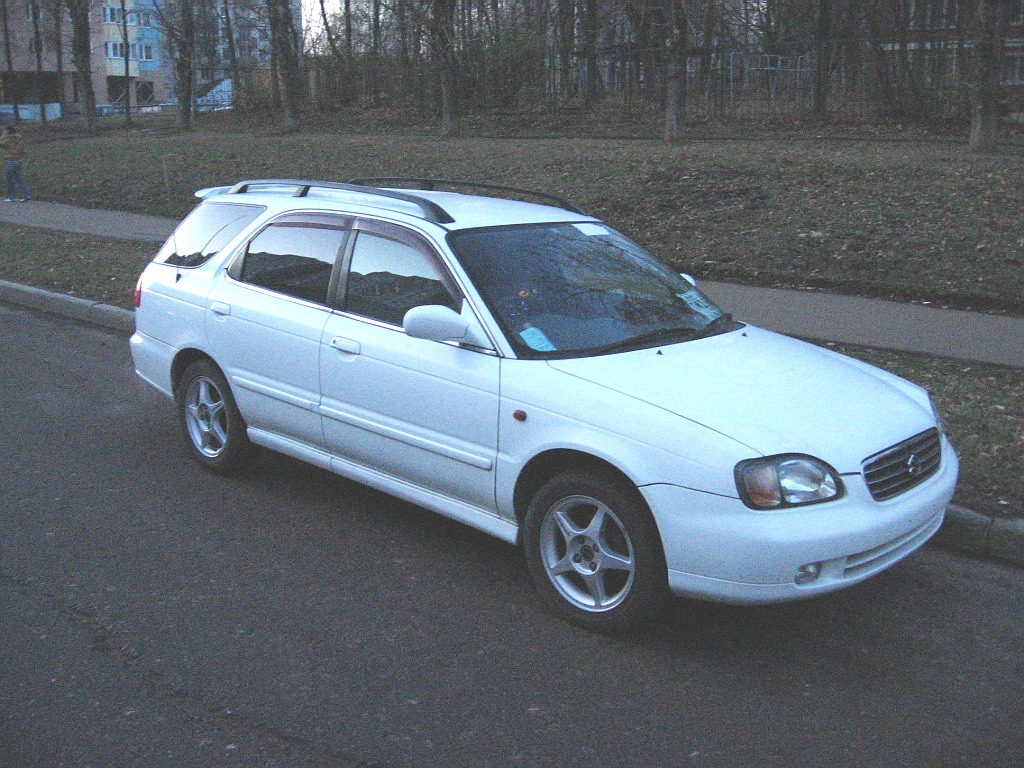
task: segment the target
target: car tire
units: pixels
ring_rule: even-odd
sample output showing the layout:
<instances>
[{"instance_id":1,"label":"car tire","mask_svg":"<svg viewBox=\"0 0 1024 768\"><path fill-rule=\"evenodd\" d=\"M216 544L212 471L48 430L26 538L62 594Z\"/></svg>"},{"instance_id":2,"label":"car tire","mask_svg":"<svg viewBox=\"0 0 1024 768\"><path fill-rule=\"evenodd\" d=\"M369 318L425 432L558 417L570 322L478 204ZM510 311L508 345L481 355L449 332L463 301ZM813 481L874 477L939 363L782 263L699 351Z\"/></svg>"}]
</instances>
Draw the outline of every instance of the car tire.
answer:
<instances>
[{"instance_id":1,"label":"car tire","mask_svg":"<svg viewBox=\"0 0 1024 768\"><path fill-rule=\"evenodd\" d=\"M662 546L654 520L636 488L605 475L588 472L574 472L556 476L541 487L531 500L525 516L522 538L528 570L540 596L553 611L572 622L590 629L616 632L636 627L652 617L667 593L667 574Z\"/></svg>"},{"instance_id":2,"label":"car tire","mask_svg":"<svg viewBox=\"0 0 1024 768\"><path fill-rule=\"evenodd\" d=\"M179 420L192 456L198 462L214 472L225 473L235 471L245 464L252 452L253 447L247 436L247 427L239 412L227 381L217 366L208 360L199 360L188 366L176 391Z\"/></svg>"}]
</instances>

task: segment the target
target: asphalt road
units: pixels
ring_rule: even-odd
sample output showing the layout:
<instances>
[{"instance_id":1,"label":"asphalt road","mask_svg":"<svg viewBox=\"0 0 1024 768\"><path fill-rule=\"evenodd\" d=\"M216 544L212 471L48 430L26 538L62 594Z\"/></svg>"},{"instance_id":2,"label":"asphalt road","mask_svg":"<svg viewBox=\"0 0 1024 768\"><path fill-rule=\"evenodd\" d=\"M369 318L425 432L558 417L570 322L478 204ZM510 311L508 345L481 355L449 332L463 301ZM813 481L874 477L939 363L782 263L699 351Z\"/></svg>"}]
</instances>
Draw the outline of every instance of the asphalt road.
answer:
<instances>
[{"instance_id":1,"label":"asphalt road","mask_svg":"<svg viewBox=\"0 0 1024 768\"><path fill-rule=\"evenodd\" d=\"M1024 572L929 548L869 583L828 598L778 607L740 608L677 601L656 628L634 637L613 639L579 630L548 616L536 602L516 550L433 514L284 458L265 453L250 473L229 480L209 475L189 460L177 434L171 406L134 381L124 338L0 304L0 764L1 768L276 766L433 768L731 766L951 767L1019 768L1024 762Z\"/></svg>"}]
</instances>

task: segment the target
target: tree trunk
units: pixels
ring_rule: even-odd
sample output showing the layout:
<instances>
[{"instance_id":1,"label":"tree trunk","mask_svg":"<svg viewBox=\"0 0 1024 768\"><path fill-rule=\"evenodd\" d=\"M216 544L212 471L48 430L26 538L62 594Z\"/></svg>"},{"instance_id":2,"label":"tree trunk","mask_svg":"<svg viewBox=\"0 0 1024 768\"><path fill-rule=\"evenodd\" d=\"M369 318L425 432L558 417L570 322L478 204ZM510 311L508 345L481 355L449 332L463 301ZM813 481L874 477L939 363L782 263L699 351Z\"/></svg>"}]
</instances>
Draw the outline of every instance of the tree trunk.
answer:
<instances>
[{"instance_id":1,"label":"tree trunk","mask_svg":"<svg viewBox=\"0 0 1024 768\"><path fill-rule=\"evenodd\" d=\"M178 126L181 131L192 131L194 127L194 104L195 100L194 87L195 82L194 65L196 41L195 18L193 0L180 0L178 31L175 42L177 51L174 60L175 81L179 105Z\"/></svg>"},{"instance_id":2,"label":"tree trunk","mask_svg":"<svg viewBox=\"0 0 1024 768\"><path fill-rule=\"evenodd\" d=\"M131 126L131 103L130 86L131 82L130 73L130 44L128 26L128 13L126 0L120 0L121 22L121 35L124 47L124 54L123 58L124 68L124 106L125 126Z\"/></svg>"},{"instance_id":3,"label":"tree trunk","mask_svg":"<svg viewBox=\"0 0 1024 768\"><path fill-rule=\"evenodd\" d=\"M19 103L19 89L15 84L15 75L12 44L9 26L9 11L8 0L0 0L0 20L4 37L4 49L7 68L10 75L9 83L11 87L8 93L5 89L4 97L10 100L13 106L13 113L15 125L20 122Z\"/></svg>"},{"instance_id":4,"label":"tree trunk","mask_svg":"<svg viewBox=\"0 0 1024 768\"><path fill-rule=\"evenodd\" d=\"M64 8L64 0L55 0L51 6L52 10L54 23L53 32L55 44L55 71L57 79L57 93L60 118L66 117L67 110L64 86L65 77L64 66L64 38L63 34Z\"/></svg>"},{"instance_id":5,"label":"tree trunk","mask_svg":"<svg viewBox=\"0 0 1024 768\"><path fill-rule=\"evenodd\" d=\"M241 90L242 86L234 34L234 23L231 13L231 4L229 0L223 0L222 9L223 13L229 72L231 80L231 103L232 109L236 109L242 102Z\"/></svg>"},{"instance_id":6,"label":"tree trunk","mask_svg":"<svg viewBox=\"0 0 1024 768\"><path fill-rule=\"evenodd\" d=\"M872 66L878 86L885 114L890 115L895 113L896 97L890 63L891 55L885 48L886 44L891 44L893 37L891 27L884 23L882 0L873 0L869 11L868 26L872 55Z\"/></svg>"},{"instance_id":7,"label":"tree trunk","mask_svg":"<svg viewBox=\"0 0 1024 768\"><path fill-rule=\"evenodd\" d=\"M558 90L562 97L572 97L576 92L576 84L572 74L572 54L575 37L575 3L571 0L557 0L557 12L556 22Z\"/></svg>"},{"instance_id":8,"label":"tree trunk","mask_svg":"<svg viewBox=\"0 0 1024 768\"><path fill-rule=\"evenodd\" d=\"M326 8L326 0L319 0L319 4L321 19L332 56L336 61L340 61L342 57L330 23ZM229 2L225 0L224 6L226 11Z\"/></svg>"},{"instance_id":9,"label":"tree trunk","mask_svg":"<svg viewBox=\"0 0 1024 768\"><path fill-rule=\"evenodd\" d=\"M813 57L812 101L812 114L819 119L824 119L827 115L829 90L831 74L831 54L832 44L830 38L830 5L829 0L817 0L815 10L815 27Z\"/></svg>"},{"instance_id":10,"label":"tree trunk","mask_svg":"<svg viewBox=\"0 0 1024 768\"><path fill-rule=\"evenodd\" d=\"M345 37L346 45L346 55L350 61L353 53L353 20L351 4L351 0L344 0Z\"/></svg>"},{"instance_id":11,"label":"tree trunk","mask_svg":"<svg viewBox=\"0 0 1024 768\"><path fill-rule=\"evenodd\" d=\"M300 126L299 103L299 55L298 36L294 25L288 0L266 0L269 16L272 47L275 53L280 86L283 117L286 127L290 130L297 130Z\"/></svg>"},{"instance_id":12,"label":"tree trunk","mask_svg":"<svg viewBox=\"0 0 1024 768\"><path fill-rule=\"evenodd\" d=\"M454 44L455 0L433 0L432 33L435 62L439 69L440 93L441 131L442 136L454 135L456 128L456 98Z\"/></svg>"},{"instance_id":13,"label":"tree trunk","mask_svg":"<svg viewBox=\"0 0 1024 768\"><path fill-rule=\"evenodd\" d=\"M72 23L72 60L77 72L83 106L83 114L87 133L91 134L95 132L97 124L96 99L92 81L90 25L90 0L68 0L68 8Z\"/></svg>"},{"instance_id":14,"label":"tree trunk","mask_svg":"<svg viewBox=\"0 0 1024 768\"><path fill-rule=\"evenodd\" d=\"M43 66L42 57L43 40L40 27L40 8L38 0L30 0L29 6L32 19L33 35L35 46L36 71L37 73L38 103L40 111L40 118L43 125L47 124L45 90L43 86Z\"/></svg>"},{"instance_id":15,"label":"tree trunk","mask_svg":"<svg viewBox=\"0 0 1024 768\"><path fill-rule=\"evenodd\" d=\"M1008 4L999 0L979 0L976 15L976 44L974 50L974 62L971 92L971 123L968 149L975 152L989 151L998 143L999 111L1003 93L1001 80L1004 46L1008 23Z\"/></svg>"},{"instance_id":16,"label":"tree trunk","mask_svg":"<svg viewBox=\"0 0 1024 768\"><path fill-rule=\"evenodd\" d=\"M668 23L668 34L666 52L665 130L664 141L672 143L681 141L684 135L687 95L688 23L683 0L668 0L666 11Z\"/></svg>"},{"instance_id":17,"label":"tree trunk","mask_svg":"<svg viewBox=\"0 0 1024 768\"><path fill-rule=\"evenodd\" d=\"M583 65L583 100L586 107L591 107L600 99L602 91L602 84L598 67L597 44L598 25L597 0L581 0L581 41Z\"/></svg>"}]
</instances>

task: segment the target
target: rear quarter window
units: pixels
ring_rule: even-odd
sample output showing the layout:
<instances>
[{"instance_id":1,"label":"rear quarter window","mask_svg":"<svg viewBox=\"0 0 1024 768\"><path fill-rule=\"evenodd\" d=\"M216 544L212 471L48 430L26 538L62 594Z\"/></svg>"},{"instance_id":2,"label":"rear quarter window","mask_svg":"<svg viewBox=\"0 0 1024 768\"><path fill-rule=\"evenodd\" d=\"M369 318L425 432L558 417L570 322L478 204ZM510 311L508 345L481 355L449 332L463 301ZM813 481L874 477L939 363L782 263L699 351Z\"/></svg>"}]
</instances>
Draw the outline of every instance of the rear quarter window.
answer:
<instances>
[{"instance_id":1,"label":"rear quarter window","mask_svg":"<svg viewBox=\"0 0 1024 768\"><path fill-rule=\"evenodd\" d=\"M194 209L181 223L156 256L155 262L180 267L197 267L205 263L259 216L265 209L261 206L226 203L203 202Z\"/></svg>"}]
</instances>

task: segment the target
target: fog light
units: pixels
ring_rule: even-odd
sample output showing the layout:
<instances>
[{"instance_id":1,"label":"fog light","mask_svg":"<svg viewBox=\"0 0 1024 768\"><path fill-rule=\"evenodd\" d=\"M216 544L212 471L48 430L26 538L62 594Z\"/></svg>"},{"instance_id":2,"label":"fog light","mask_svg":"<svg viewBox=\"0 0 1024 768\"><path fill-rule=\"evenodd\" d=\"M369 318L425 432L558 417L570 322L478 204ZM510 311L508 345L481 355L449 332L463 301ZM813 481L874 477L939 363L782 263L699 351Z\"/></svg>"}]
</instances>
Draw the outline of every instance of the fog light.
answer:
<instances>
[{"instance_id":1,"label":"fog light","mask_svg":"<svg viewBox=\"0 0 1024 768\"><path fill-rule=\"evenodd\" d=\"M813 582L820 576L822 569L821 563L810 563L802 566L797 570L795 581L796 585L804 585Z\"/></svg>"}]
</instances>

